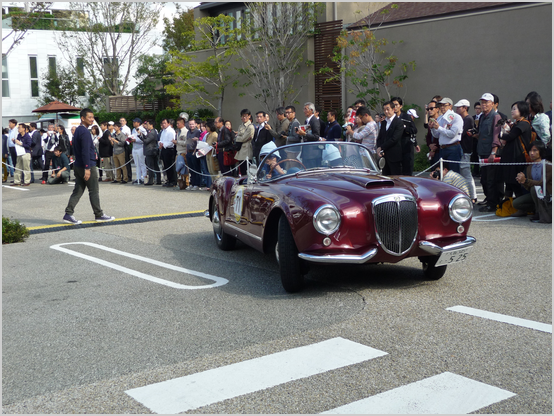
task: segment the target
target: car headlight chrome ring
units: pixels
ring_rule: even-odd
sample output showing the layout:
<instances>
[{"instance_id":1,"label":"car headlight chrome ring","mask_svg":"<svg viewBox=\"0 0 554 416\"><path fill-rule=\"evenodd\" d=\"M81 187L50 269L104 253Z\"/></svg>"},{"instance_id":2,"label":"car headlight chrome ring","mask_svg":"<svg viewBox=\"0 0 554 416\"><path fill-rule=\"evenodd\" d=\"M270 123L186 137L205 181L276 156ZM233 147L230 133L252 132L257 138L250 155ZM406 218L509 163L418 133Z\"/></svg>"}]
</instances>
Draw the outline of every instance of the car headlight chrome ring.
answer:
<instances>
[{"instance_id":1,"label":"car headlight chrome ring","mask_svg":"<svg viewBox=\"0 0 554 416\"><path fill-rule=\"evenodd\" d=\"M462 223L468 220L472 217L473 211L473 205L471 200L467 196L463 195L457 195L450 201L449 206L449 211L450 217L454 222Z\"/></svg>"},{"instance_id":2,"label":"car headlight chrome ring","mask_svg":"<svg viewBox=\"0 0 554 416\"><path fill-rule=\"evenodd\" d=\"M323 205L317 209L313 217L313 223L316 230L320 233L328 236L332 234L337 231L340 226L341 222L341 217L339 212L337 208L331 205Z\"/></svg>"}]
</instances>

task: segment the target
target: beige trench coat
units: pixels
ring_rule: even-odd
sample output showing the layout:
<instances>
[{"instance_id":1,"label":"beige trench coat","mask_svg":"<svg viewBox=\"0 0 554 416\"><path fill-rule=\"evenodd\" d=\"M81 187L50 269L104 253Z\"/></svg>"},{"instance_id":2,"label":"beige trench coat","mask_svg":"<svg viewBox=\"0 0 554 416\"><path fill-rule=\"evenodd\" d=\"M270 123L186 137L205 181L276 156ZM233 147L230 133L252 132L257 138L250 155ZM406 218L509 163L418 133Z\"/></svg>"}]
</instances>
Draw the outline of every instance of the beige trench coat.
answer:
<instances>
[{"instance_id":1,"label":"beige trench coat","mask_svg":"<svg viewBox=\"0 0 554 416\"><path fill-rule=\"evenodd\" d=\"M240 125L235 139L237 143L242 143L242 146L235 156L236 160L242 161L247 159L252 160L253 157L252 140L255 132L254 127L250 121L248 121Z\"/></svg>"}]
</instances>

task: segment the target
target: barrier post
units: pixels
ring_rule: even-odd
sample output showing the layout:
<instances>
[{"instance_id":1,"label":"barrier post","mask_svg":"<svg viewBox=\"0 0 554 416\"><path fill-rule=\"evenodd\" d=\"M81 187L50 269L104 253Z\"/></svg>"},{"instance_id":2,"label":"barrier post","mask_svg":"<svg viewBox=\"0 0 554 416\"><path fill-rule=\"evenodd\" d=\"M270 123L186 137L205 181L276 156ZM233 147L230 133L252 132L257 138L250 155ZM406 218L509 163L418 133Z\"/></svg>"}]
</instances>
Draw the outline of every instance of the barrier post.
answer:
<instances>
[{"instance_id":1,"label":"barrier post","mask_svg":"<svg viewBox=\"0 0 554 416\"><path fill-rule=\"evenodd\" d=\"M440 166L440 180L443 181L443 160L442 156L439 160Z\"/></svg>"},{"instance_id":2,"label":"barrier post","mask_svg":"<svg viewBox=\"0 0 554 416\"><path fill-rule=\"evenodd\" d=\"M547 181L546 174L546 159L542 159L542 169L543 187L543 195L547 196L546 195L547 191L546 179ZM546 198L545 201L546 203Z\"/></svg>"}]
</instances>

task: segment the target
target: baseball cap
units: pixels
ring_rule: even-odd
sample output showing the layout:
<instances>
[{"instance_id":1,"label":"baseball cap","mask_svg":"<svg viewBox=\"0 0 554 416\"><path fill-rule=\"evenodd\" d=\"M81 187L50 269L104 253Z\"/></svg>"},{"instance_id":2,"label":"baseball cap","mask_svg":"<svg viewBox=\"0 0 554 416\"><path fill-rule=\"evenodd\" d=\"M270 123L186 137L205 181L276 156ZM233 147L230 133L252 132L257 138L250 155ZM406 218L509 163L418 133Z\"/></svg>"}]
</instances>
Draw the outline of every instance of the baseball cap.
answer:
<instances>
[{"instance_id":1,"label":"baseball cap","mask_svg":"<svg viewBox=\"0 0 554 416\"><path fill-rule=\"evenodd\" d=\"M453 106L458 107L466 106L464 107L470 107L470 103L469 101L465 99L461 99Z\"/></svg>"},{"instance_id":2,"label":"baseball cap","mask_svg":"<svg viewBox=\"0 0 554 416\"><path fill-rule=\"evenodd\" d=\"M490 93L484 93L480 99L481 100L490 101L494 102L494 98L492 94Z\"/></svg>"},{"instance_id":3,"label":"baseball cap","mask_svg":"<svg viewBox=\"0 0 554 416\"><path fill-rule=\"evenodd\" d=\"M108 124L109 125L114 125L114 122L113 121L109 121Z\"/></svg>"},{"instance_id":4,"label":"baseball cap","mask_svg":"<svg viewBox=\"0 0 554 416\"><path fill-rule=\"evenodd\" d=\"M453 103L453 101L449 98L443 98L442 100L437 103L442 104L448 104L452 105Z\"/></svg>"},{"instance_id":5,"label":"baseball cap","mask_svg":"<svg viewBox=\"0 0 554 416\"><path fill-rule=\"evenodd\" d=\"M136 118L132 120L134 121L133 122L143 123L142 122L142 120L140 118Z\"/></svg>"},{"instance_id":6,"label":"baseball cap","mask_svg":"<svg viewBox=\"0 0 554 416\"><path fill-rule=\"evenodd\" d=\"M419 118L415 109L409 109L407 112L407 113L415 118Z\"/></svg>"}]
</instances>

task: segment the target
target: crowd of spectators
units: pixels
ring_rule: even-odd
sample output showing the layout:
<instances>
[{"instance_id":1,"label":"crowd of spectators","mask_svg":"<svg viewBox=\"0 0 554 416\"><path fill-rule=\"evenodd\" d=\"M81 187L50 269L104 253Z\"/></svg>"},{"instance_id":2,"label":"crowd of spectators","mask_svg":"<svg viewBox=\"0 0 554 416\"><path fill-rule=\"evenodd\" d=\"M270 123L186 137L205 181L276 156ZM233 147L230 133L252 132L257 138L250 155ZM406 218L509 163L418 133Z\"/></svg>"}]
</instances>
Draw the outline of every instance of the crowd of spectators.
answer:
<instances>
[{"instance_id":1,"label":"crowd of spectators","mask_svg":"<svg viewBox=\"0 0 554 416\"><path fill-rule=\"evenodd\" d=\"M125 118L92 126L91 133L96 147L100 181L118 184L158 185L167 187L192 190L209 190L213 179L219 175L246 175L247 160L259 163L261 147L271 142L277 147L308 141L349 141L362 144L370 150L376 162L385 158L383 173L393 175L414 175L414 153L420 152L415 121L419 117L414 109L403 111L403 98L393 97L382 106L382 112L372 112L361 98L347 109L344 126L338 123L336 110L328 109L325 121L319 117L324 110L309 102L302 107L303 117L298 116L294 105L275 109L275 122L270 122L270 115L263 110L253 114L246 108L239 113L241 122L235 130L231 122L220 117L206 120L191 119L183 112L176 120L162 119L160 131L156 130L152 120L134 119L132 131ZM505 197L518 199L533 193L534 189L522 184L519 174L537 177L537 169L527 172L525 163L531 161L531 151L535 138L546 146L534 151L551 160L551 111L545 114L540 94L531 91L525 99L512 104L510 118L498 110L499 97L485 92L473 106L474 115L470 115L471 103L466 99L454 100L436 95L425 107L425 124L429 166L435 165L440 158L449 162L443 176L459 184L458 175L465 179L463 189L483 212L494 212ZM13 185L27 186L34 181L34 167L43 171L42 184L70 181L71 167L72 146L64 126L51 124L46 131L37 131L35 123L25 124L11 119L3 134L4 183L9 175L14 175ZM474 177L479 177L485 194L485 201L478 202ZM305 153L302 162L308 167L317 162L314 155ZM293 151L287 150L287 158L297 157ZM134 181L131 161L136 167ZM16 155L16 147L25 149ZM521 208L515 215L525 215ZM497 161L512 165L496 165Z\"/></svg>"}]
</instances>

